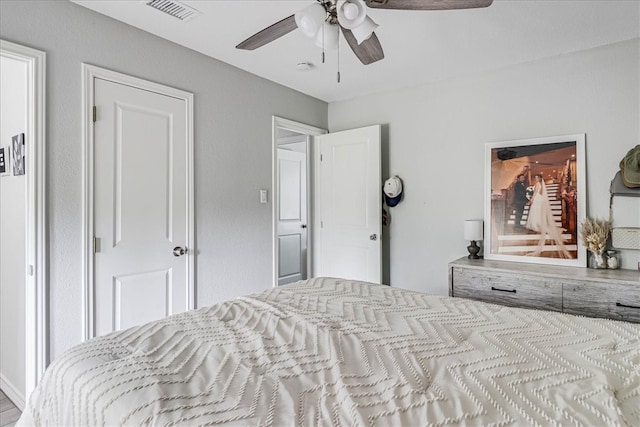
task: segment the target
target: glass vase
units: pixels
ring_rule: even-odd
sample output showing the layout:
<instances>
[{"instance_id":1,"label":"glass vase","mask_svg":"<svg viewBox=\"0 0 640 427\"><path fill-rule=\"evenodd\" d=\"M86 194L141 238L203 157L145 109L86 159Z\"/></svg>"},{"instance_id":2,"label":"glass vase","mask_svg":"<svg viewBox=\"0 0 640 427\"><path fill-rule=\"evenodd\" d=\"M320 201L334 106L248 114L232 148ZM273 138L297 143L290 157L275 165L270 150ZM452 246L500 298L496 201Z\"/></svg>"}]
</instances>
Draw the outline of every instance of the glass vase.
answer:
<instances>
[{"instance_id":1,"label":"glass vase","mask_svg":"<svg viewBox=\"0 0 640 427\"><path fill-rule=\"evenodd\" d=\"M617 251L615 250L609 250L605 253L607 254L607 268L610 269L619 269L620 267L620 257Z\"/></svg>"},{"instance_id":2,"label":"glass vase","mask_svg":"<svg viewBox=\"0 0 640 427\"><path fill-rule=\"evenodd\" d=\"M595 269L607 269L607 257L604 252L598 253L594 252L590 252L588 263L588 267Z\"/></svg>"}]
</instances>

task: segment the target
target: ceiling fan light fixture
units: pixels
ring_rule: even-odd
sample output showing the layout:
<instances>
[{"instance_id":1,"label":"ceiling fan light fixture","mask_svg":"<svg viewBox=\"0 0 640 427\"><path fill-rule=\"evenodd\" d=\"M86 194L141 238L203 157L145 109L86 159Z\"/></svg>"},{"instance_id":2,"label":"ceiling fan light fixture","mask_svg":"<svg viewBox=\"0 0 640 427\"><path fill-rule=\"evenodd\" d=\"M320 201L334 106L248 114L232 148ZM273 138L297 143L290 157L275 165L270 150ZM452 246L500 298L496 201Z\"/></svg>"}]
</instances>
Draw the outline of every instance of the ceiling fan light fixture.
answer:
<instances>
[{"instance_id":1,"label":"ceiling fan light fixture","mask_svg":"<svg viewBox=\"0 0 640 427\"><path fill-rule=\"evenodd\" d=\"M314 3L295 13L295 23L306 36L311 38L315 37L325 20L327 15L325 8L320 3Z\"/></svg>"},{"instance_id":2,"label":"ceiling fan light fixture","mask_svg":"<svg viewBox=\"0 0 640 427\"><path fill-rule=\"evenodd\" d=\"M359 45L366 40L369 39L374 32L378 27L378 26L370 17L366 16L365 17L364 21L358 26L352 29L351 30L358 44Z\"/></svg>"},{"instance_id":3,"label":"ceiling fan light fixture","mask_svg":"<svg viewBox=\"0 0 640 427\"><path fill-rule=\"evenodd\" d=\"M338 45L339 29L338 25L335 25L325 21L322 28L317 34L314 42L316 46L323 48L326 50L332 50L336 49Z\"/></svg>"},{"instance_id":4,"label":"ceiling fan light fixture","mask_svg":"<svg viewBox=\"0 0 640 427\"><path fill-rule=\"evenodd\" d=\"M316 43L323 46L322 57L322 62L325 62L325 47L331 47L333 43L331 40L336 30L340 30L350 49L365 66L384 59L384 52L375 30L379 27L366 13L367 7L382 9L415 10L443 10L476 8L489 6L494 0L366 0L366 4L361 0L317 0L310 5L300 11L285 18L267 27L246 39L236 46L236 49L253 50L273 41L298 28ZM324 30L318 41L318 32L322 29L325 22L331 24L324 35ZM153 2L168 2L177 0L147 0ZM341 75L338 70L338 83Z\"/></svg>"},{"instance_id":5,"label":"ceiling fan light fixture","mask_svg":"<svg viewBox=\"0 0 640 427\"><path fill-rule=\"evenodd\" d=\"M337 9L337 15L340 25L348 29L352 29L362 24L366 17L366 5L360 0L345 0Z\"/></svg>"}]
</instances>

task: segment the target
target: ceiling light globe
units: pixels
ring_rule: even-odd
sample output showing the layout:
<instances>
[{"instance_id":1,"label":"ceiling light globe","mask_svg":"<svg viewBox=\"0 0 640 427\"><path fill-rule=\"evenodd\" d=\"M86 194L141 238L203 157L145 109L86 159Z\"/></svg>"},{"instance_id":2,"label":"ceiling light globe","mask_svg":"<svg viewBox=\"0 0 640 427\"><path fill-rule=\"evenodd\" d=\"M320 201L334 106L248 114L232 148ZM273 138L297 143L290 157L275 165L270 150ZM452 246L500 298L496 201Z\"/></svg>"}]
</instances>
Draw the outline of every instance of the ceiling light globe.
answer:
<instances>
[{"instance_id":1,"label":"ceiling light globe","mask_svg":"<svg viewBox=\"0 0 640 427\"><path fill-rule=\"evenodd\" d=\"M322 29L317 33L315 40L315 45L319 47L323 48L327 50L335 50L338 46L339 30L338 25L332 24L325 22Z\"/></svg>"},{"instance_id":2,"label":"ceiling light globe","mask_svg":"<svg viewBox=\"0 0 640 427\"><path fill-rule=\"evenodd\" d=\"M360 0L345 0L337 9L337 18L341 26L347 29L352 29L362 24L366 17L366 5Z\"/></svg>"},{"instance_id":3,"label":"ceiling light globe","mask_svg":"<svg viewBox=\"0 0 640 427\"><path fill-rule=\"evenodd\" d=\"M315 28L315 24L312 19L307 16L303 16L300 20L299 25L301 29L302 29L304 33L314 33L316 32Z\"/></svg>"},{"instance_id":4,"label":"ceiling light globe","mask_svg":"<svg viewBox=\"0 0 640 427\"><path fill-rule=\"evenodd\" d=\"M356 18L358 16L359 10L358 6L352 3L346 3L343 7L344 16L348 19L352 20Z\"/></svg>"},{"instance_id":5,"label":"ceiling light globe","mask_svg":"<svg viewBox=\"0 0 640 427\"><path fill-rule=\"evenodd\" d=\"M318 3L314 3L302 10L295 13L295 22L300 29L307 37L314 38L321 27L326 18L327 13L324 7Z\"/></svg>"},{"instance_id":6,"label":"ceiling light globe","mask_svg":"<svg viewBox=\"0 0 640 427\"><path fill-rule=\"evenodd\" d=\"M370 17L366 16L365 20L360 25L356 27L351 30L356 40L358 45L370 38L378 26Z\"/></svg>"}]
</instances>

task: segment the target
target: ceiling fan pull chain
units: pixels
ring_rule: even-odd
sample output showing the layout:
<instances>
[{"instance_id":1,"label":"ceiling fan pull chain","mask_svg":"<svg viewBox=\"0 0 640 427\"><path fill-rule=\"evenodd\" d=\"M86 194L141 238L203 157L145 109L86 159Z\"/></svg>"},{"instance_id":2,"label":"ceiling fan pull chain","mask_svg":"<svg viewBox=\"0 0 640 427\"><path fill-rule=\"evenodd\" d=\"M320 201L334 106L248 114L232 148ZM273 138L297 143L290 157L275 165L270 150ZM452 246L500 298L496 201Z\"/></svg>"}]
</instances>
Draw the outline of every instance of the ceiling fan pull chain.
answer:
<instances>
[{"instance_id":1,"label":"ceiling fan pull chain","mask_svg":"<svg viewBox=\"0 0 640 427\"><path fill-rule=\"evenodd\" d=\"M322 62L324 65L324 25L323 23L321 31L322 29Z\"/></svg>"},{"instance_id":2,"label":"ceiling fan pull chain","mask_svg":"<svg viewBox=\"0 0 640 427\"><path fill-rule=\"evenodd\" d=\"M338 38L337 45L337 83L340 83L340 38Z\"/></svg>"}]
</instances>

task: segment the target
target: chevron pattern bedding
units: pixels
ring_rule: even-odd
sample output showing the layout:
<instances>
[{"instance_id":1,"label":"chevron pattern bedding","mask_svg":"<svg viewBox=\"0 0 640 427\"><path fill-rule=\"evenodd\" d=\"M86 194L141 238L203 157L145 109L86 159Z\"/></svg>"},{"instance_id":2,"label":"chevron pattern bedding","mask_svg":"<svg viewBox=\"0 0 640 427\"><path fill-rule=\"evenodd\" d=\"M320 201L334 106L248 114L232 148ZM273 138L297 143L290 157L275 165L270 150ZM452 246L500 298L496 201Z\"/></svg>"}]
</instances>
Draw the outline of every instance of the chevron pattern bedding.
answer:
<instances>
[{"instance_id":1,"label":"chevron pattern bedding","mask_svg":"<svg viewBox=\"0 0 640 427\"><path fill-rule=\"evenodd\" d=\"M310 425L388 426L465 425L499 426L516 425L640 425L640 324L578 317L565 314L503 307L464 299L427 295L391 287L338 279L320 278L285 286L90 340L72 349L53 362L31 398L19 423L23 425L252 425L277 426Z\"/></svg>"}]
</instances>

